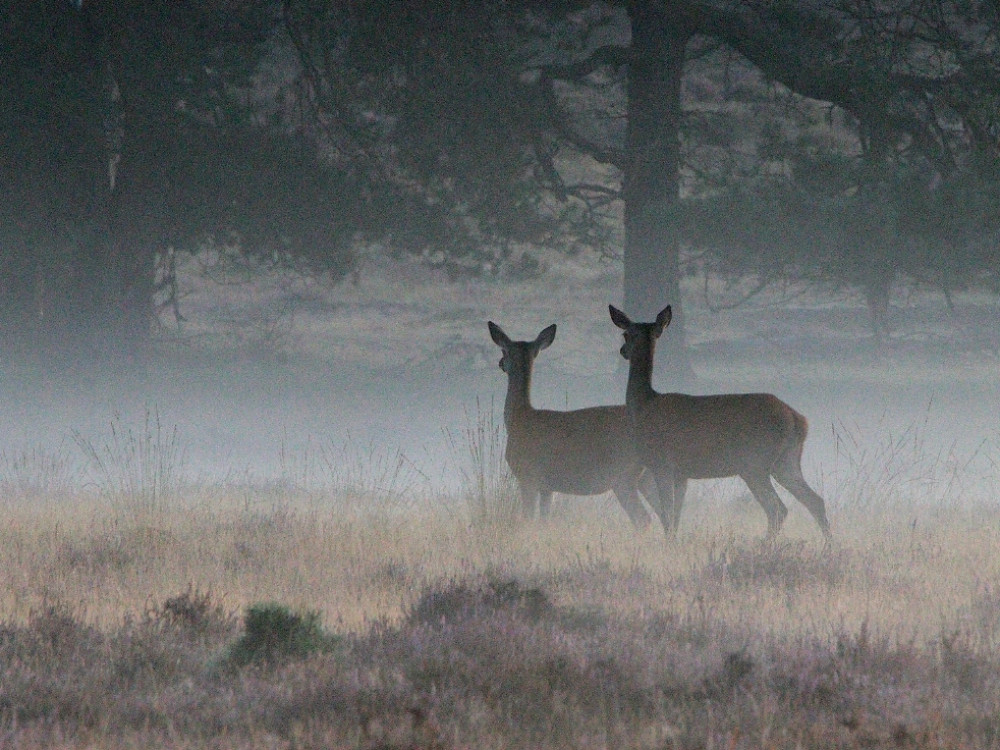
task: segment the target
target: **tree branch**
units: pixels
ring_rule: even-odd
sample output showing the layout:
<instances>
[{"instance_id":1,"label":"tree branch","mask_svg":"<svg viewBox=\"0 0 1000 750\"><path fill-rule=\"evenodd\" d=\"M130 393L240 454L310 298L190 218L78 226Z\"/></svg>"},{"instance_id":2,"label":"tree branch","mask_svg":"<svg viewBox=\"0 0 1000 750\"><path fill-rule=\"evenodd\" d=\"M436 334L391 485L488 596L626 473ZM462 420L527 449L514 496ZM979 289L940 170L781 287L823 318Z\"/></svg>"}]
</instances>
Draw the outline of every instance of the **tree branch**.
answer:
<instances>
[{"instance_id":1,"label":"tree branch","mask_svg":"<svg viewBox=\"0 0 1000 750\"><path fill-rule=\"evenodd\" d=\"M852 57L846 44L837 44L838 35L846 35L850 17L782 4L780 14L767 4L694 2L686 3L689 18L697 18L698 32L721 39L760 69L765 76L786 86L799 95L836 104L863 122L890 132L906 132L926 146L935 143L933 158L944 159L940 146L926 133L927 125L905 93L912 94L920 100L946 90L964 76L961 71L935 76L892 70L889 64L874 67Z\"/></svg>"},{"instance_id":2,"label":"tree branch","mask_svg":"<svg viewBox=\"0 0 1000 750\"><path fill-rule=\"evenodd\" d=\"M604 45L596 49L585 59L573 63L541 65L536 68L543 80L568 80L577 81L586 77L597 70L609 67L619 67L628 65L630 56L628 49L615 45Z\"/></svg>"},{"instance_id":3,"label":"tree branch","mask_svg":"<svg viewBox=\"0 0 1000 750\"><path fill-rule=\"evenodd\" d=\"M599 163L612 165L620 169L624 169L624 156L620 151L609 146L602 145L587 138L573 129L569 122L569 118L561 116L562 108L557 100L550 80L542 78L537 83L543 104L542 111L546 113L548 127L561 139L578 151L592 158Z\"/></svg>"}]
</instances>

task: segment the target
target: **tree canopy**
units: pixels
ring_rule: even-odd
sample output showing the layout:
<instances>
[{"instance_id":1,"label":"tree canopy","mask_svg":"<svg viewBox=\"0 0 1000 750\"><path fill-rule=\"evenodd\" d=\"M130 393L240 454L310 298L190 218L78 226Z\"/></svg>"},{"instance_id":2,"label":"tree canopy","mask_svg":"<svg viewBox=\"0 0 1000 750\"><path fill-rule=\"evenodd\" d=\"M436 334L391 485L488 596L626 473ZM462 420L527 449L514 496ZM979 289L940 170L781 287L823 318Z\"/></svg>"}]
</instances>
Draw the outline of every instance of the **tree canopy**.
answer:
<instances>
[{"instance_id":1,"label":"tree canopy","mask_svg":"<svg viewBox=\"0 0 1000 750\"><path fill-rule=\"evenodd\" d=\"M156 266L169 248L192 249L207 238L237 239L246 252L305 254L341 274L348 268L351 232L343 218L352 212L349 176L318 159L316 145L292 132L279 110L259 102L261 63L273 54L279 16L270 2L220 0L197 4L44 0L37 3L7 3L0 31L4 60L0 73L0 165L7 190L0 202L0 281L7 292L0 303L0 317L9 345L77 347L131 351L148 338L155 302L165 278Z\"/></svg>"},{"instance_id":2,"label":"tree canopy","mask_svg":"<svg viewBox=\"0 0 1000 750\"><path fill-rule=\"evenodd\" d=\"M869 301L874 327L881 331L892 278L902 273L948 290L993 272L996 244L998 27L996 5L980 1L931 4L647 1L591 3L397 3L386 0L344 4L329 0L285 0L285 19L326 134L386 180L402 185L439 233L410 234L410 241L442 248L443 257L505 258L513 241L597 245L625 260L625 308L637 316L652 314L669 300L680 313L681 251L689 248L720 273L769 281L793 278L858 288ZM683 342L683 313L672 327L673 339ZM957 193L971 200L956 211Z\"/></svg>"},{"instance_id":3,"label":"tree canopy","mask_svg":"<svg viewBox=\"0 0 1000 750\"><path fill-rule=\"evenodd\" d=\"M623 262L625 310L638 319L673 304L672 362L685 371L681 278L688 257L717 272L758 282L795 278L858 288L868 299L876 332L883 329L890 284L900 273L950 292L972 282L997 285L1000 10L985 0L927 3L646 0L554 3L340 0L217 0L196 4L45 0L30 4L8 3L0 34L7 64L0 70L0 167L9 188L1 202L0 281L8 291L0 305L4 329L71 333L83 322L126 342L140 340L147 331L164 278L156 262L169 247L194 248L208 237L234 242L246 252L285 257L341 275L350 268L354 243L381 240L393 251L417 253L455 273L491 271L532 245L597 249Z\"/></svg>"}]
</instances>

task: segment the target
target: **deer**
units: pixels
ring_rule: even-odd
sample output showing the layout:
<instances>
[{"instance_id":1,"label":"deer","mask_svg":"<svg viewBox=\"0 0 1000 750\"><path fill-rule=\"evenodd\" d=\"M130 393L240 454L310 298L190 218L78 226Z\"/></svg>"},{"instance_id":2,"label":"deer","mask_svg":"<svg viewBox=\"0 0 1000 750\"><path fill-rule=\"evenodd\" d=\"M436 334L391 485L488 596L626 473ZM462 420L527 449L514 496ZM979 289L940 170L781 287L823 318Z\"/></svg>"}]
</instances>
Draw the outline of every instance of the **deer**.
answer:
<instances>
[{"instance_id":1,"label":"deer","mask_svg":"<svg viewBox=\"0 0 1000 750\"><path fill-rule=\"evenodd\" d=\"M767 539L772 539L779 533L788 511L771 482L773 478L801 503L816 521L827 543L833 540L823 498L809 486L802 473L801 459L809 425L805 417L773 394L757 393L694 396L678 393L658 393L651 386L655 345L672 318L671 306L663 308L652 323L633 322L625 313L609 304L612 322L624 332L620 354L629 364L626 392L626 409L629 434L637 459L656 479L658 504L654 508L668 537L676 534L688 480L740 476L764 511L768 522Z\"/></svg>"},{"instance_id":2,"label":"deer","mask_svg":"<svg viewBox=\"0 0 1000 750\"><path fill-rule=\"evenodd\" d=\"M541 518L548 518L553 492L581 496L598 495L611 491L636 528L643 531L652 522L638 493L640 488L651 505L655 504L655 484L636 459L629 441L625 406L598 406L566 411L535 409L531 403L531 381L534 363L538 353L553 344L556 332L556 324L545 327L533 341L514 341L495 323L489 320L488 327L492 339L503 352L498 366L508 377L508 386L504 406L504 422L507 434L506 460L517 482L521 497L523 515L534 517L536 503Z\"/></svg>"}]
</instances>

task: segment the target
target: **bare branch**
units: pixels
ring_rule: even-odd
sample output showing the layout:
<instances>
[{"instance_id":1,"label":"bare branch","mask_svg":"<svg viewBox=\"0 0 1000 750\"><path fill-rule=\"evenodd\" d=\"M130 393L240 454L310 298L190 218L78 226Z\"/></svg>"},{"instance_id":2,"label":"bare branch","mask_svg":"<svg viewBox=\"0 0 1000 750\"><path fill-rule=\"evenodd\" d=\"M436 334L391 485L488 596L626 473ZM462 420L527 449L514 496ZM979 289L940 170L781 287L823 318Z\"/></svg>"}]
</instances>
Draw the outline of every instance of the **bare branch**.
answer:
<instances>
[{"instance_id":1,"label":"bare branch","mask_svg":"<svg viewBox=\"0 0 1000 750\"><path fill-rule=\"evenodd\" d=\"M580 197L585 196L602 195L616 200L622 198L622 192L620 189L601 184L591 183L577 183L566 187L566 191L571 194Z\"/></svg>"}]
</instances>

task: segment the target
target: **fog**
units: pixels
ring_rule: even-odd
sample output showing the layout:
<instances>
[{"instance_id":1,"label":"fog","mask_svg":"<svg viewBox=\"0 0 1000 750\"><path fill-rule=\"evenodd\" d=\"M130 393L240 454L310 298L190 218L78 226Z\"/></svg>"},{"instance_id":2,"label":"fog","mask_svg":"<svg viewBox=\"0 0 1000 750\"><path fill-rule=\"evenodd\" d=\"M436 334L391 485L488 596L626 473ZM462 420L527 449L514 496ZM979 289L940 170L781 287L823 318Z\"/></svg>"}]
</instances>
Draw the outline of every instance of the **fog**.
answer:
<instances>
[{"instance_id":1,"label":"fog","mask_svg":"<svg viewBox=\"0 0 1000 750\"><path fill-rule=\"evenodd\" d=\"M461 447L462 432L484 415L500 425L507 380L497 366L500 352L489 338L486 322L494 319L514 338L530 339L552 321L559 326L554 344L536 359L532 398L536 407L561 409L624 402L625 365L617 353L621 336L607 318L607 302L616 301L621 281L614 267L596 258L565 259L553 254L538 278L448 281L418 262L369 258L356 281L336 284L271 275L249 288L219 288L187 269L184 325L165 320L158 351L149 361L117 369L100 362L55 369L8 361L2 449L6 466L32 451L68 456L87 477L80 441L106 446L114 430L143 430L146 419L158 420L164 439L175 434L183 456L177 469L191 481L290 484L312 471L331 482L339 464L403 460L422 492L455 492L467 455ZM879 347L871 341L861 300L812 294L790 301L777 295L721 313L701 306L696 278L685 288L692 362L699 379L689 387L693 393L772 391L807 416L811 425L803 462L807 477L831 493L859 459L905 462L908 455L963 469L968 483L984 482L976 494L992 493L992 462L998 458L1000 398L996 378L1000 311L989 295L966 295L952 312L932 293L901 289L893 311L893 336ZM264 310L282 320L279 333L262 342L233 327L233 321L249 321ZM672 390L659 357L654 384L661 391Z\"/></svg>"}]
</instances>

